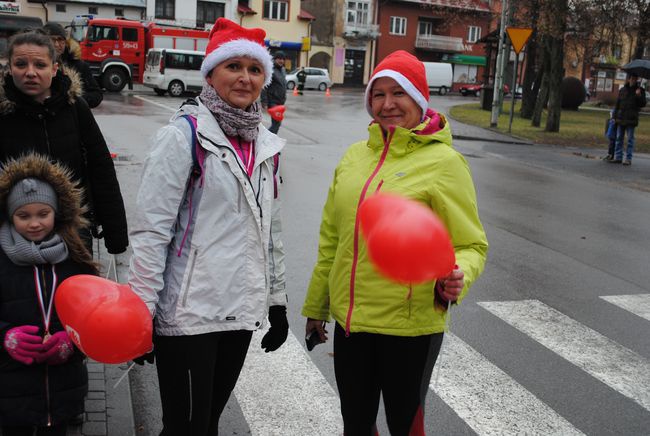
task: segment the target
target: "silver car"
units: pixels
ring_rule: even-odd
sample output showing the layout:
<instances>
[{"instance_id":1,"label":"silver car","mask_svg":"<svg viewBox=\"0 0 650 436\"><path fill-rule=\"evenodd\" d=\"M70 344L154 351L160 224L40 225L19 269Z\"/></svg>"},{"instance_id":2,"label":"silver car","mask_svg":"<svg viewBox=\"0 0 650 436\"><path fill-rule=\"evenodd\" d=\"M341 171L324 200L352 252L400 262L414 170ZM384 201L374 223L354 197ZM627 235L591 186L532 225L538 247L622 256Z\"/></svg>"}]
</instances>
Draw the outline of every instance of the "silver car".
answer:
<instances>
[{"instance_id":1,"label":"silver car","mask_svg":"<svg viewBox=\"0 0 650 436\"><path fill-rule=\"evenodd\" d=\"M332 83L329 76L328 70L320 68L306 67L305 70L306 75L305 84L305 89L316 89L323 91L330 87ZM298 84L297 74L299 70L299 68L286 75L287 89L293 90Z\"/></svg>"}]
</instances>

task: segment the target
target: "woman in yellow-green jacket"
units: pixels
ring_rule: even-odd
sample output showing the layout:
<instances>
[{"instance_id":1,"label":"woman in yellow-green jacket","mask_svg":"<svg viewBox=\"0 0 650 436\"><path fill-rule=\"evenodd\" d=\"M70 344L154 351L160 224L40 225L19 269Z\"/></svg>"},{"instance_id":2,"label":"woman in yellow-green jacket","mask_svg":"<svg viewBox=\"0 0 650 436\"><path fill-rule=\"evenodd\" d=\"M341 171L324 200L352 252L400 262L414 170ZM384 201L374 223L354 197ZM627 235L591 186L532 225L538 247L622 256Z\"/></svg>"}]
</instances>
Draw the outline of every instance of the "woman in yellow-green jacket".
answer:
<instances>
[{"instance_id":1,"label":"woman in yellow-green jacket","mask_svg":"<svg viewBox=\"0 0 650 436\"><path fill-rule=\"evenodd\" d=\"M306 334L317 331L321 341L327 340L324 322L334 317L334 363L346 436L373 434L380 395L383 395L388 426L392 435L424 435L423 405L433 367L441 346L448 303L459 303L483 270L488 244L478 214L475 191L467 162L451 145L451 130L444 116L428 108L429 93L423 63L405 51L396 51L384 59L376 68L367 86L365 97L366 106L374 121L369 128L369 140L352 144L337 167L324 209L321 226L318 256L302 312L307 318ZM443 221L452 239L458 266L450 275L435 282L407 286L390 281L379 274L369 261L365 244L361 236L357 210L362 201L377 192L397 193L429 206Z\"/></svg>"}]
</instances>

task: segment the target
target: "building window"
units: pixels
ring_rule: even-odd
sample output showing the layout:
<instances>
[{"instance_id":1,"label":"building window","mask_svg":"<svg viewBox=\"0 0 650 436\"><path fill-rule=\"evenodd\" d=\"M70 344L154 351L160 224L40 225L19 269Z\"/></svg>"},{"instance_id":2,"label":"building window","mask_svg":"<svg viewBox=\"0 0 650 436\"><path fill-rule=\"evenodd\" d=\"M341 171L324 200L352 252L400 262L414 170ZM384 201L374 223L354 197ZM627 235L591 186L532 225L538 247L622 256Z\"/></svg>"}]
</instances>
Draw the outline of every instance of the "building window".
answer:
<instances>
[{"instance_id":1,"label":"building window","mask_svg":"<svg viewBox=\"0 0 650 436\"><path fill-rule=\"evenodd\" d=\"M469 26L468 36L467 41L470 43L474 43L480 39L481 37L481 27L475 26Z\"/></svg>"},{"instance_id":2,"label":"building window","mask_svg":"<svg viewBox=\"0 0 650 436\"><path fill-rule=\"evenodd\" d=\"M395 35L406 35L406 27L407 19L404 17L399 17L391 16L390 21L389 33Z\"/></svg>"},{"instance_id":3,"label":"building window","mask_svg":"<svg viewBox=\"0 0 650 436\"><path fill-rule=\"evenodd\" d=\"M197 26L202 27L208 24L214 24L217 19L225 15L225 3L218 3L203 1L197 1L197 16L196 20Z\"/></svg>"},{"instance_id":4,"label":"building window","mask_svg":"<svg viewBox=\"0 0 650 436\"><path fill-rule=\"evenodd\" d=\"M368 20L369 12L369 2L365 1L347 1L347 23L351 25L366 25L370 22Z\"/></svg>"},{"instance_id":5,"label":"building window","mask_svg":"<svg viewBox=\"0 0 650 436\"><path fill-rule=\"evenodd\" d=\"M175 19L175 0L156 0L155 5L155 18L164 19Z\"/></svg>"},{"instance_id":6,"label":"building window","mask_svg":"<svg viewBox=\"0 0 650 436\"><path fill-rule=\"evenodd\" d=\"M115 16L118 17L124 17L124 10L121 8L116 8L115 11Z\"/></svg>"},{"instance_id":7,"label":"building window","mask_svg":"<svg viewBox=\"0 0 650 436\"><path fill-rule=\"evenodd\" d=\"M618 44L614 44L612 48L612 53L613 57L617 59L621 59L622 55L622 45Z\"/></svg>"},{"instance_id":8,"label":"building window","mask_svg":"<svg viewBox=\"0 0 650 436\"><path fill-rule=\"evenodd\" d=\"M288 21L288 13L289 5L287 1L275 0L265 0L264 3L263 18L273 20Z\"/></svg>"},{"instance_id":9,"label":"building window","mask_svg":"<svg viewBox=\"0 0 650 436\"><path fill-rule=\"evenodd\" d=\"M465 65L455 64L453 67L453 81L461 83L476 83L477 81L478 67L474 65Z\"/></svg>"},{"instance_id":10,"label":"building window","mask_svg":"<svg viewBox=\"0 0 650 436\"><path fill-rule=\"evenodd\" d=\"M88 9L88 13L94 15L98 15L98 7L89 7Z\"/></svg>"},{"instance_id":11,"label":"building window","mask_svg":"<svg viewBox=\"0 0 650 436\"><path fill-rule=\"evenodd\" d=\"M65 13L66 11L66 5L64 4L56 4L55 7L56 12L60 12Z\"/></svg>"},{"instance_id":12,"label":"building window","mask_svg":"<svg viewBox=\"0 0 650 436\"><path fill-rule=\"evenodd\" d=\"M435 34L434 31L434 23L429 21L421 21L419 22L418 31L418 35L421 36L430 36Z\"/></svg>"}]
</instances>

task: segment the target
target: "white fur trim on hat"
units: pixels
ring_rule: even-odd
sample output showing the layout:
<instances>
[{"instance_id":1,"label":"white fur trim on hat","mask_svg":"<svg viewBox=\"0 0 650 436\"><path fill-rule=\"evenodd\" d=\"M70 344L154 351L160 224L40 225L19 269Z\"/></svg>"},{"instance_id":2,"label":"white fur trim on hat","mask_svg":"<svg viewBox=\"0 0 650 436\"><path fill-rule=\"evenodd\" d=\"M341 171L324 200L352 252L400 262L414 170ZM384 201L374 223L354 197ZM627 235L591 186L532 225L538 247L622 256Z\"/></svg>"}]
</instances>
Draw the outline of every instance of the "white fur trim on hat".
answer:
<instances>
[{"instance_id":1,"label":"white fur trim on hat","mask_svg":"<svg viewBox=\"0 0 650 436\"><path fill-rule=\"evenodd\" d=\"M273 70L273 61L271 55L267 49L259 44L243 38L242 39L232 40L225 43L206 55L201 66L201 72L203 77L207 77L211 70L225 60L235 57L243 56L255 59L261 63L264 70L265 78L265 82L264 86L267 86L271 81Z\"/></svg>"},{"instance_id":2,"label":"white fur trim on hat","mask_svg":"<svg viewBox=\"0 0 650 436\"><path fill-rule=\"evenodd\" d=\"M428 107L428 101L412 83L402 74L394 70L384 69L372 76L366 88L365 95L365 102L367 111L372 118L373 115L370 101L372 86L373 82L377 79L383 77L388 77L394 79L404 90L418 105L422 110L422 117L425 117Z\"/></svg>"}]
</instances>

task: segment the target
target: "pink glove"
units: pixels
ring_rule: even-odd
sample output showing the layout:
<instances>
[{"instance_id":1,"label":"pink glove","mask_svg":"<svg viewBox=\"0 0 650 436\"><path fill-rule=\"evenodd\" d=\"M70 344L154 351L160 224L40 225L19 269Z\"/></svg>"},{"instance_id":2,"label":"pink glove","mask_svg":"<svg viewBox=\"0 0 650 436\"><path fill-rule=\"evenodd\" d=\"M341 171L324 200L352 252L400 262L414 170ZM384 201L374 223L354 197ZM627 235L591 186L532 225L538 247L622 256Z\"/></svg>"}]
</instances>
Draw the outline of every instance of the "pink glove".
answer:
<instances>
[{"instance_id":1,"label":"pink glove","mask_svg":"<svg viewBox=\"0 0 650 436\"><path fill-rule=\"evenodd\" d=\"M50 365L58 365L66 362L74 352L73 344L67 333L64 331L60 331L53 334L43 342L43 352L35 359L39 364L44 362Z\"/></svg>"},{"instance_id":2,"label":"pink glove","mask_svg":"<svg viewBox=\"0 0 650 436\"><path fill-rule=\"evenodd\" d=\"M26 325L13 328L6 333L4 341L4 347L8 353L13 359L26 365L31 365L34 361L41 353L43 349L42 338L38 333L40 328L36 326Z\"/></svg>"}]
</instances>

